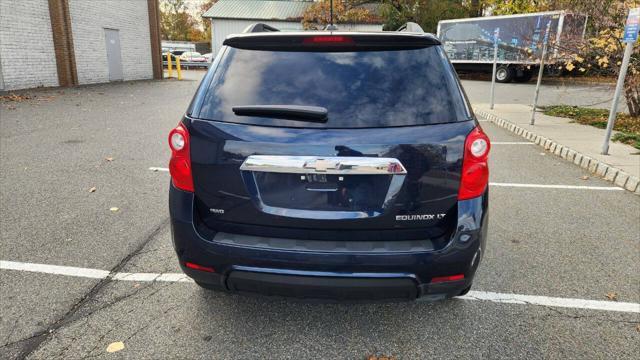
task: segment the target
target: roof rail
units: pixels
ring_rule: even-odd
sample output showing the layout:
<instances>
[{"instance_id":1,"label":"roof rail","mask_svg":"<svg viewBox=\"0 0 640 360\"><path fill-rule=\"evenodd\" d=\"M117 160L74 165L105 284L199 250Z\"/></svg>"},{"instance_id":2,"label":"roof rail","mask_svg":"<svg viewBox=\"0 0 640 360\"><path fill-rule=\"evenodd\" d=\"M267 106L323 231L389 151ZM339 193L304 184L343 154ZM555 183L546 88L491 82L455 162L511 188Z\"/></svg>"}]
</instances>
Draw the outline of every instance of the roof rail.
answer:
<instances>
[{"instance_id":1,"label":"roof rail","mask_svg":"<svg viewBox=\"0 0 640 360\"><path fill-rule=\"evenodd\" d=\"M424 31L419 24L412 22L407 22L398 29L397 31L402 32L407 32L424 33Z\"/></svg>"},{"instance_id":2,"label":"roof rail","mask_svg":"<svg viewBox=\"0 0 640 360\"><path fill-rule=\"evenodd\" d=\"M280 30L276 28L263 23L255 23L248 26L248 27L244 29L243 33L248 33L267 32L271 32L280 31Z\"/></svg>"}]
</instances>

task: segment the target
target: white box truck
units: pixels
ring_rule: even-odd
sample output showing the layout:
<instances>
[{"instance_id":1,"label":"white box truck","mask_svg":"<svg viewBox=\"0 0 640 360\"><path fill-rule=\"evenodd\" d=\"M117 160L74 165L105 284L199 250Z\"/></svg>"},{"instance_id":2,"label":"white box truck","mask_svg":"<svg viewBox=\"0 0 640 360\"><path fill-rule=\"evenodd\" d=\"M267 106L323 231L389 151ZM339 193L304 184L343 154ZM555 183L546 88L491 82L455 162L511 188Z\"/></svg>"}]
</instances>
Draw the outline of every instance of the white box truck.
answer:
<instances>
[{"instance_id":1,"label":"white box truck","mask_svg":"<svg viewBox=\"0 0 640 360\"><path fill-rule=\"evenodd\" d=\"M523 82L528 81L537 70L540 60L547 24L551 25L548 36L548 48L545 64L550 64L549 70L558 74L558 66L553 66L561 60L561 55L571 51L584 37L588 16L564 11L550 11L537 13L444 20L438 23L437 36L441 41L449 58L458 72L491 72L494 58L494 34L499 28L496 81L504 83L514 81Z\"/></svg>"}]
</instances>

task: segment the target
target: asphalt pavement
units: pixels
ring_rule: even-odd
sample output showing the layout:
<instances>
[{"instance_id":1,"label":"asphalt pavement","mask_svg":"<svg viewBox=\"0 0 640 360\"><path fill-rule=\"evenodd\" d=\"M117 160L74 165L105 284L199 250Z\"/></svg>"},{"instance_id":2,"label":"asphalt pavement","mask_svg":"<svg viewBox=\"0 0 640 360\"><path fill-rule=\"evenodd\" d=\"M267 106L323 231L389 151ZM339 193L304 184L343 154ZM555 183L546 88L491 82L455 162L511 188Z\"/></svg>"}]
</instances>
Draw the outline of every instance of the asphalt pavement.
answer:
<instances>
[{"instance_id":1,"label":"asphalt pavement","mask_svg":"<svg viewBox=\"0 0 640 360\"><path fill-rule=\"evenodd\" d=\"M606 109L610 108L616 84L600 83L589 84L585 83L575 83L561 78L555 79L549 79L545 78L541 86L538 102L539 106L552 105L571 105ZM533 100L536 85L533 80L529 83L496 83L495 94L496 103L531 105ZM490 103L490 82L477 80L461 80L465 90L472 103ZM628 111L623 95L619 103L618 111Z\"/></svg>"},{"instance_id":2,"label":"asphalt pavement","mask_svg":"<svg viewBox=\"0 0 640 360\"><path fill-rule=\"evenodd\" d=\"M489 243L471 293L465 298L433 303L323 303L277 298L225 294L206 291L182 278L170 240L167 205L169 174L164 171L169 155L165 138L186 108L203 72L193 72L183 81L146 81L27 92L36 97L18 102L0 101L0 305L0 358L122 358L151 359L202 358L363 359L370 355L388 355L400 359L446 358L609 358L634 359L640 351L640 197L616 187L486 121L481 124L492 140ZM488 92L488 83L463 83L472 100ZM122 341L123 349L109 354L107 346ZM606 96L597 87L591 97Z\"/></svg>"}]
</instances>

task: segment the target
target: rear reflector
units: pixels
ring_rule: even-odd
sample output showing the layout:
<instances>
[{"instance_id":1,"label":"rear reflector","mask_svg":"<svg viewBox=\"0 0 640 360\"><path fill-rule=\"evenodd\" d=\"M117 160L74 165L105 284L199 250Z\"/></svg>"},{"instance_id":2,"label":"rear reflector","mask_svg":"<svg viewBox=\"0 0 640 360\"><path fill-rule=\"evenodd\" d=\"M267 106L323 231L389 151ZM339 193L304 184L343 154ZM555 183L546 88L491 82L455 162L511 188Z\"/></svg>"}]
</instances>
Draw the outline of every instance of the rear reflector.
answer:
<instances>
[{"instance_id":1,"label":"rear reflector","mask_svg":"<svg viewBox=\"0 0 640 360\"><path fill-rule=\"evenodd\" d=\"M192 269L206 272L215 273L215 269L212 267L208 267L193 263L189 262L185 262L185 266L188 268Z\"/></svg>"},{"instance_id":2,"label":"rear reflector","mask_svg":"<svg viewBox=\"0 0 640 360\"><path fill-rule=\"evenodd\" d=\"M434 277L431 279L431 283L439 283L446 282L463 280L464 278L464 274L458 274L449 276Z\"/></svg>"},{"instance_id":3,"label":"rear reflector","mask_svg":"<svg viewBox=\"0 0 640 360\"><path fill-rule=\"evenodd\" d=\"M303 44L321 44L325 45L336 44L354 44L353 38L345 36L332 35L330 36L315 36L306 38L303 40Z\"/></svg>"}]
</instances>

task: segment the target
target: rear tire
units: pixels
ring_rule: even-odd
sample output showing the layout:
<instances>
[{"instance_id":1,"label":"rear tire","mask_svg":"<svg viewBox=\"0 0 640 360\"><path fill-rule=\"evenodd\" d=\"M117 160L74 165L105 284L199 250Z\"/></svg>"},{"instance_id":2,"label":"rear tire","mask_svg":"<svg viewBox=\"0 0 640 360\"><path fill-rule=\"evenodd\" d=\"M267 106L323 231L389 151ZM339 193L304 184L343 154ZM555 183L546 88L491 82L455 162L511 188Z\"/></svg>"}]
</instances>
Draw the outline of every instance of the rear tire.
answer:
<instances>
[{"instance_id":1,"label":"rear tire","mask_svg":"<svg viewBox=\"0 0 640 360\"><path fill-rule=\"evenodd\" d=\"M501 65L496 70L495 80L500 83L508 83L512 81L515 75L515 69L512 67Z\"/></svg>"},{"instance_id":2,"label":"rear tire","mask_svg":"<svg viewBox=\"0 0 640 360\"><path fill-rule=\"evenodd\" d=\"M206 290L211 291L219 291L223 290L221 286L220 285L216 285L195 281L196 284L200 287Z\"/></svg>"}]
</instances>

